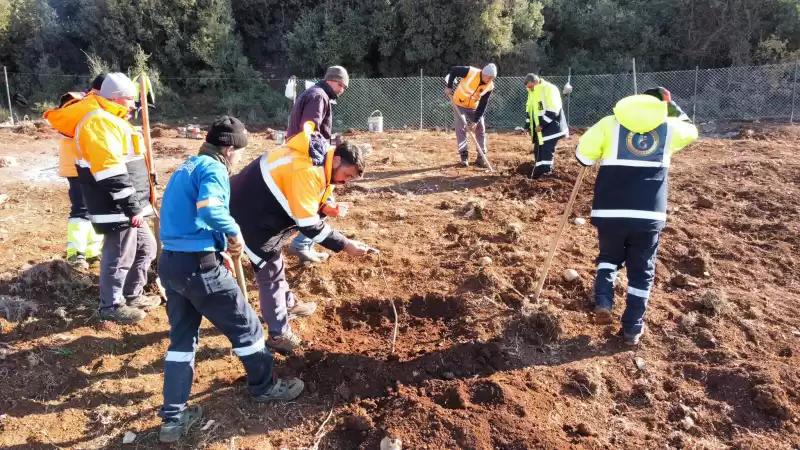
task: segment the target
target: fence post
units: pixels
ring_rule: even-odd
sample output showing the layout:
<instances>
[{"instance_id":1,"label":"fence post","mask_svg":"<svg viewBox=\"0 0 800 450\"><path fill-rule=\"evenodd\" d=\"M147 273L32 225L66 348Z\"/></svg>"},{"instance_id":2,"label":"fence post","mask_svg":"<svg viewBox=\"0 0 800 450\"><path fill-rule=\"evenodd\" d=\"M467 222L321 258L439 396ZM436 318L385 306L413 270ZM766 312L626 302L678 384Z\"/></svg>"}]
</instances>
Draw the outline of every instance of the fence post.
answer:
<instances>
[{"instance_id":1,"label":"fence post","mask_svg":"<svg viewBox=\"0 0 800 450\"><path fill-rule=\"evenodd\" d=\"M797 86L798 66L800 64L800 60L797 60L795 66L792 94L792 106L790 120L790 124L793 124L794 113L795 107L795 102Z\"/></svg>"},{"instance_id":2,"label":"fence post","mask_svg":"<svg viewBox=\"0 0 800 450\"><path fill-rule=\"evenodd\" d=\"M637 78L635 58L632 58L632 62L633 80L634 94L638 94Z\"/></svg>"},{"instance_id":3,"label":"fence post","mask_svg":"<svg viewBox=\"0 0 800 450\"><path fill-rule=\"evenodd\" d=\"M699 70L699 66L696 66L695 75L694 89L693 100L693 108L692 123L696 122L696 112L697 98L698 76Z\"/></svg>"},{"instance_id":4,"label":"fence post","mask_svg":"<svg viewBox=\"0 0 800 450\"><path fill-rule=\"evenodd\" d=\"M7 69L5 65L4 67L4 74L7 94L9 110L10 120L12 126L14 125L14 121L10 92L7 74Z\"/></svg>"},{"instance_id":5,"label":"fence post","mask_svg":"<svg viewBox=\"0 0 800 450\"><path fill-rule=\"evenodd\" d=\"M420 121L419 130L422 131L423 129L423 69L420 69Z\"/></svg>"}]
</instances>

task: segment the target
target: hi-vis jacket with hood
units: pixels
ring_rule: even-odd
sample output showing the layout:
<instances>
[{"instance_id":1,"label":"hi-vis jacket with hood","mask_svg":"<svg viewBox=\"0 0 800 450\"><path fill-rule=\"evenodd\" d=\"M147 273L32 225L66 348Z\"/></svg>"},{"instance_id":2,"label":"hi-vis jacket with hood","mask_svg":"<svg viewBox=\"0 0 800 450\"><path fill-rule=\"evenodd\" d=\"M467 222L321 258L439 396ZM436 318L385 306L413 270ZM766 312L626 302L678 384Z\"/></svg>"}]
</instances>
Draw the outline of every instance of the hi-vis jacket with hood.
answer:
<instances>
[{"instance_id":1,"label":"hi-vis jacket with hood","mask_svg":"<svg viewBox=\"0 0 800 450\"><path fill-rule=\"evenodd\" d=\"M62 135L59 141L59 156L58 175L62 177L72 178L78 176L75 164L75 143L73 138ZM65 107L84 98L84 94L80 92L67 92L61 99L61 107Z\"/></svg>"},{"instance_id":2,"label":"hi-vis jacket with hood","mask_svg":"<svg viewBox=\"0 0 800 450\"><path fill-rule=\"evenodd\" d=\"M667 103L649 95L634 95L620 100L614 108L614 115L603 118L583 135L576 150L577 159L582 165L589 166L600 160L600 166L596 181L591 217L592 224L596 226L641 231L659 231L664 227L667 215L668 173L672 155L698 138L698 130L693 124L669 117Z\"/></svg>"},{"instance_id":3,"label":"hi-vis jacket with hood","mask_svg":"<svg viewBox=\"0 0 800 450\"><path fill-rule=\"evenodd\" d=\"M562 101L559 90L555 85L542 79L540 83L535 86L533 91L528 91L528 98L526 104L526 126L529 130L533 140L542 146L546 141L570 136L565 116L563 112ZM542 126L541 139L537 134L534 129L538 126Z\"/></svg>"},{"instance_id":4,"label":"hi-vis jacket with hood","mask_svg":"<svg viewBox=\"0 0 800 450\"><path fill-rule=\"evenodd\" d=\"M130 227L132 216L153 214L150 198L149 174L142 137L125 118L128 112L124 107L96 95L90 95L85 98L59 109L47 111L43 117L60 133L74 139L74 160L83 189L91 222L98 233L109 233Z\"/></svg>"},{"instance_id":5,"label":"hi-vis jacket with hood","mask_svg":"<svg viewBox=\"0 0 800 450\"><path fill-rule=\"evenodd\" d=\"M335 148L328 146L327 141L318 134L313 133L313 123L307 122L302 131L290 139L286 146L267 152L244 168L240 173L231 178L231 193L230 208L231 214L238 224L246 244L245 251L253 264L260 269L281 250L284 245L298 230L321 245L335 252L342 251L346 243L346 238L323 221L318 211L332 192L333 161Z\"/></svg>"}]
</instances>

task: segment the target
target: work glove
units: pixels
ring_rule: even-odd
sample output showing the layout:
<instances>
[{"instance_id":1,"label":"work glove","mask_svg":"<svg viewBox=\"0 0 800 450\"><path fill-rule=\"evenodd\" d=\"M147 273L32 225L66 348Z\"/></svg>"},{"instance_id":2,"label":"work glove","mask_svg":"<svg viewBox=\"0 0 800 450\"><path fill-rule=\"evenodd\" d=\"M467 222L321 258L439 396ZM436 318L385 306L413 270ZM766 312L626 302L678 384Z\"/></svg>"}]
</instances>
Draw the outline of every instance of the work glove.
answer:
<instances>
[{"instance_id":1,"label":"work glove","mask_svg":"<svg viewBox=\"0 0 800 450\"><path fill-rule=\"evenodd\" d=\"M231 256L235 257L239 257L243 250L244 245L244 241L241 234L233 236L227 236L226 238L228 246L228 252Z\"/></svg>"}]
</instances>

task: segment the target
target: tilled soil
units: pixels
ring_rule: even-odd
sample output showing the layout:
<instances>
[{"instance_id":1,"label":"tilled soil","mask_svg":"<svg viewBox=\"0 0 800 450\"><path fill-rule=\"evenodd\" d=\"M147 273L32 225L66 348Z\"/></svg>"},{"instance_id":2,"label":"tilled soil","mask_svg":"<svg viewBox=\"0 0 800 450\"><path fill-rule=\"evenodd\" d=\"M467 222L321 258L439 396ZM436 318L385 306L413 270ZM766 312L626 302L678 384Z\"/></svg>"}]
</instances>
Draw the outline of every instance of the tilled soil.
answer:
<instances>
[{"instance_id":1,"label":"tilled soil","mask_svg":"<svg viewBox=\"0 0 800 450\"><path fill-rule=\"evenodd\" d=\"M300 266L290 257L288 278L299 298L319 303L319 313L292 325L309 347L292 357L275 356L280 374L302 377L308 390L293 403L264 406L250 402L244 383L244 372L224 336L204 322L191 401L204 405L205 418L177 448L311 448L319 436L318 449L377 449L384 436L399 437L409 449L524 449L611 448L800 449L800 269L798 265L800 200L800 128L777 126L745 134L747 140L702 139L672 159L669 226L662 235L656 281L647 315L648 331L639 349L631 350L616 337L618 326L594 325L591 310L596 234L591 225L568 225L540 300L523 316L521 306L529 301L579 169L572 155L577 137L560 142L554 178L529 181L531 144L520 134L489 134L490 158L497 171L456 167L455 138L447 132L395 132L346 136L374 146L365 178L336 192L337 199L356 204L350 215L331 221L337 228L380 249L383 253L359 259L337 254L326 265ZM35 127L28 132L0 131L4 141L0 156L15 156L20 166L0 169L0 193L10 195L0 214L0 393L0 448L162 448L157 439L163 367L169 328L163 307L135 326L122 326L100 321L97 315L97 266L86 273L74 272L62 262L68 206L66 185L21 175L54 160L57 136ZM196 152L200 141L163 137L154 141L162 188L183 157ZM596 170L589 169L571 217L588 218ZM248 149L248 161L276 145L257 133ZM617 318L624 307L625 271L617 287ZM395 303L399 324L395 354L391 354ZM257 290L249 270L251 304L258 308ZM581 275L569 283L561 275L568 267ZM127 431L137 433L133 445L121 444Z\"/></svg>"}]
</instances>

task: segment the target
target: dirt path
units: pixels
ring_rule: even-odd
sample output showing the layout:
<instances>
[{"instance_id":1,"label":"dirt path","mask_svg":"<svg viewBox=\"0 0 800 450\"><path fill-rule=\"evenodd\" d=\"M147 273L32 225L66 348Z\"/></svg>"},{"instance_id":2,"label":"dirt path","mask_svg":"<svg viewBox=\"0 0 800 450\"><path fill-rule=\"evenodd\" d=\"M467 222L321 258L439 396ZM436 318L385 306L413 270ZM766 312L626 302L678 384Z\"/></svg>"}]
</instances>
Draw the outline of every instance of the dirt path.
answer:
<instances>
[{"instance_id":1,"label":"dirt path","mask_svg":"<svg viewBox=\"0 0 800 450\"><path fill-rule=\"evenodd\" d=\"M490 157L498 172L457 168L454 137L444 132L361 134L347 138L372 143L369 172L359 183L337 190L337 197L357 206L348 217L332 221L338 228L382 249L382 256L363 260L340 255L322 266L300 267L290 258L289 280L299 297L320 303L320 313L294 326L311 348L290 358L277 357L280 373L301 376L309 390L293 404L265 406L250 403L243 382L244 371L223 336L204 323L191 402L201 402L213 424L195 432L178 448L307 448L330 410L334 412L319 449L375 449L387 433L400 438L409 449L520 449L617 448L794 449L800 447L800 211L800 128L776 127L743 140L703 139L674 158L671 178L669 227L663 235L655 288L648 313L649 332L640 349L630 352L614 335L616 328L593 325L590 312L597 235L591 226L570 225L545 287L542 310L524 321L518 311L523 295L529 295L579 168L571 153L577 138L561 143L556 159L557 177L538 182L528 181L530 146L522 135L489 134ZM0 191L11 197L0 209L0 293L21 296L39 307L25 319L12 320L0 309L0 448L118 448L126 431L134 431L138 448L157 448L163 360L168 342L168 325L163 309L133 327L102 323L94 313L97 294L96 267L88 274L72 274L62 263L46 261L63 253L67 206L66 183L25 178L31 167L44 167L55 153L56 136L45 129L26 134L4 132L0 156L16 154L20 167L0 169ZM155 139L162 187L184 156L195 152L199 142L168 137ZM595 171L590 171L575 207L575 215L588 218ZM389 355L393 323L389 299L396 301L401 322L395 358ZM275 145L257 134L248 150L248 161ZM581 277L571 284L561 279L566 268L576 269ZM620 315L626 281L623 273L614 314ZM251 285L251 303L257 307L257 290ZM482 256L493 259L488 267L478 264Z\"/></svg>"}]
</instances>

